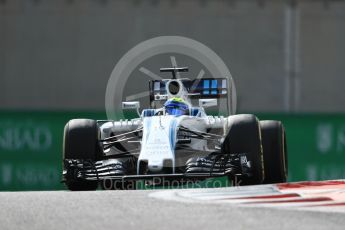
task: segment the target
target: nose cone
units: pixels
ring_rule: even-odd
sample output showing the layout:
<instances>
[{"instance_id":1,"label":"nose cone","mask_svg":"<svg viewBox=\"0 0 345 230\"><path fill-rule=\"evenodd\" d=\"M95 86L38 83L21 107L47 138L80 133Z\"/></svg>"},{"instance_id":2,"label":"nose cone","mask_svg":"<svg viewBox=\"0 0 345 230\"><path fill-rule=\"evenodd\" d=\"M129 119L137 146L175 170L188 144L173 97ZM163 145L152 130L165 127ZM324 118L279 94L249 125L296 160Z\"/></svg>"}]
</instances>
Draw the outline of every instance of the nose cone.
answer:
<instances>
[{"instance_id":1,"label":"nose cone","mask_svg":"<svg viewBox=\"0 0 345 230\"><path fill-rule=\"evenodd\" d=\"M162 171L163 167L163 161L159 161L155 160L157 161L149 161L148 164L148 169L150 172L154 172L154 173Z\"/></svg>"},{"instance_id":2,"label":"nose cone","mask_svg":"<svg viewBox=\"0 0 345 230\"><path fill-rule=\"evenodd\" d=\"M155 116L151 117L144 118L144 125L143 138L141 144L141 148L139 157L138 162L138 166L137 170L139 175L140 169L140 162L143 161L147 162L148 171L156 173L161 171L165 168L164 161L174 162L170 165L174 165L175 159L174 153L175 150L176 136L178 121L176 117L172 116Z\"/></svg>"}]
</instances>

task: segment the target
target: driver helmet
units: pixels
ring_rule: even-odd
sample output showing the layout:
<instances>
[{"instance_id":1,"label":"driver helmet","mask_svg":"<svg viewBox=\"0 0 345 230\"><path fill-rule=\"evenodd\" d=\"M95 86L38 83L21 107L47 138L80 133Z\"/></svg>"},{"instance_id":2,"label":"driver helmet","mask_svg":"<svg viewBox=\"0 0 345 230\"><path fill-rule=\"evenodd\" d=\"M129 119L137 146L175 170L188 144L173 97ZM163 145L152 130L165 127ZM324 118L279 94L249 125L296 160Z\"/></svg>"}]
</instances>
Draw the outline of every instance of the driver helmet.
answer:
<instances>
[{"instance_id":1,"label":"driver helmet","mask_svg":"<svg viewBox=\"0 0 345 230\"><path fill-rule=\"evenodd\" d=\"M166 113L170 115L181 116L179 115L184 115L188 114L189 110L189 106L182 98L178 97L174 97L166 101L164 105Z\"/></svg>"}]
</instances>

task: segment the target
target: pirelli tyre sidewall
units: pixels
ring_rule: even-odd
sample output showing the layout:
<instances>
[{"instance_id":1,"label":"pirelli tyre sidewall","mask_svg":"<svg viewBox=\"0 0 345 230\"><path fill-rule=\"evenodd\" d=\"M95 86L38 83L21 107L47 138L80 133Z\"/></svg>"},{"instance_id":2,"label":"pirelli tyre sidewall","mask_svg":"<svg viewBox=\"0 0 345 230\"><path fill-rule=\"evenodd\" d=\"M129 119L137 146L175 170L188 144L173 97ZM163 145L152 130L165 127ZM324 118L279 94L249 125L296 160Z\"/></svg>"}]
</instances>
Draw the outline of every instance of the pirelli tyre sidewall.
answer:
<instances>
[{"instance_id":1,"label":"pirelli tyre sidewall","mask_svg":"<svg viewBox=\"0 0 345 230\"><path fill-rule=\"evenodd\" d=\"M232 154L245 153L247 156L247 160L250 161L252 169L252 177L242 177L240 181L240 185L248 185L261 184L264 179L264 171L263 154L261 138L261 132L258 120L256 116L249 114L241 114L239 115L234 115L227 118L226 130L227 134L224 140L222 147L222 153L228 153Z\"/></svg>"},{"instance_id":2,"label":"pirelli tyre sidewall","mask_svg":"<svg viewBox=\"0 0 345 230\"><path fill-rule=\"evenodd\" d=\"M264 158L265 174L265 178L264 183L268 184L275 183L281 183L287 181L288 171L288 166L287 149L285 131L283 124L280 121L268 120L266 121L260 121L261 132L262 134L262 139Z\"/></svg>"},{"instance_id":3,"label":"pirelli tyre sidewall","mask_svg":"<svg viewBox=\"0 0 345 230\"><path fill-rule=\"evenodd\" d=\"M63 160L69 159L91 160L96 161L101 156L99 143L98 142L99 131L96 120L84 119L74 119L69 121L66 125L64 130L63 145ZM97 189L98 185L98 181L75 181L77 180L69 181L68 180L64 182L69 190L93 190Z\"/></svg>"}]
</instances>

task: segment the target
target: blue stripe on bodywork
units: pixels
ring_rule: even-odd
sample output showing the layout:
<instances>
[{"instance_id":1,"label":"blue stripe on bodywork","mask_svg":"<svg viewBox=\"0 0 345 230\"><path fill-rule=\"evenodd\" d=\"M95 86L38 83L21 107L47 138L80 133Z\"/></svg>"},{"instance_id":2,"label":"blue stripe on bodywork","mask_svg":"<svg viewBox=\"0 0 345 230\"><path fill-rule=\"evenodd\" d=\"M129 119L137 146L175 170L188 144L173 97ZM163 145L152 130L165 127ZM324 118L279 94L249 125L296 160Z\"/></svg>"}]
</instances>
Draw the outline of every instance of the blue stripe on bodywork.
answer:
<instances>
[{"instance_id":1,"label":"blue stripe on bodywork","mask_svg":"<svg viewBox=\"0 0 345 230\"><path fill-rule=\"evenodd\" d=\"M175 132L176 134L176 130L177 124L176 126L177 120L175 119L173 119L170 125L170 144L171 150L174 154L175 147L175 143L176 137Z\"/></svg>"}]
</instances>

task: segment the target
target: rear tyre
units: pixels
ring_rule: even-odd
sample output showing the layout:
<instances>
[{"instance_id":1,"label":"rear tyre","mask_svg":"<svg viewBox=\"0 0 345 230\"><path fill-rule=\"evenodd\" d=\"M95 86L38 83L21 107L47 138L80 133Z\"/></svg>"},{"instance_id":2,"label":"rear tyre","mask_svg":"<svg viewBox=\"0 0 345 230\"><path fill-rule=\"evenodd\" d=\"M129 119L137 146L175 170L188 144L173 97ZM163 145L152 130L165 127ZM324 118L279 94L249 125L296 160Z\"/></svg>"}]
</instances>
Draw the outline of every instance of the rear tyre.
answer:
<instances>
[{"instance_id":1,"label":"rear tyre","mask_svg":"<svg viewBox=\"0 0 345 230\"><path fill-rule=\"evenodd\" d=\"M222 153L227 154L233 154L246 153L247 159L251 164L251 169L252 175L249 177L243 177L241 180L240 185L250 185L259 184L263 183L264 175L263 156L259 123L258 119L254 115L246 114L242 114L240 115L234 115L228 117L228 132L223 143L222 148Z\"/></svg>"},{"instance_id":2,"label":"rear tyre","mask_svg":"<svg viewBox=\"0 0 345 230\"><path fill-rule=\"evenodd\" d=\"M268 184L275 183L281 183L287 181L288 170L287 147L286 142L285 131L284 127L280 121L274 121L269 120L265 121L260 121L260 125L262 134L262 142L263 146L264 160L265 176L264 183Z\"/></svg>"},{"instance_id":3,"label":"rear tyre","mask_svg":"<svg viewBox=\"0 0 345 230\"><path fill-rule=\"evenodd\" d=\"M64 139L63 150L63 160L68 159L90 160L95 161L101 156L101 151L100 147L98 143L98 137L99 133L97 123L95 120L85 119L73 119L68 122L65 127L63 141ZM65 184L69 190L76 191L96 190L98 186L98 181L92 181L80 180L68 179L66 178Z\"/></svg>"}]
</instances>

